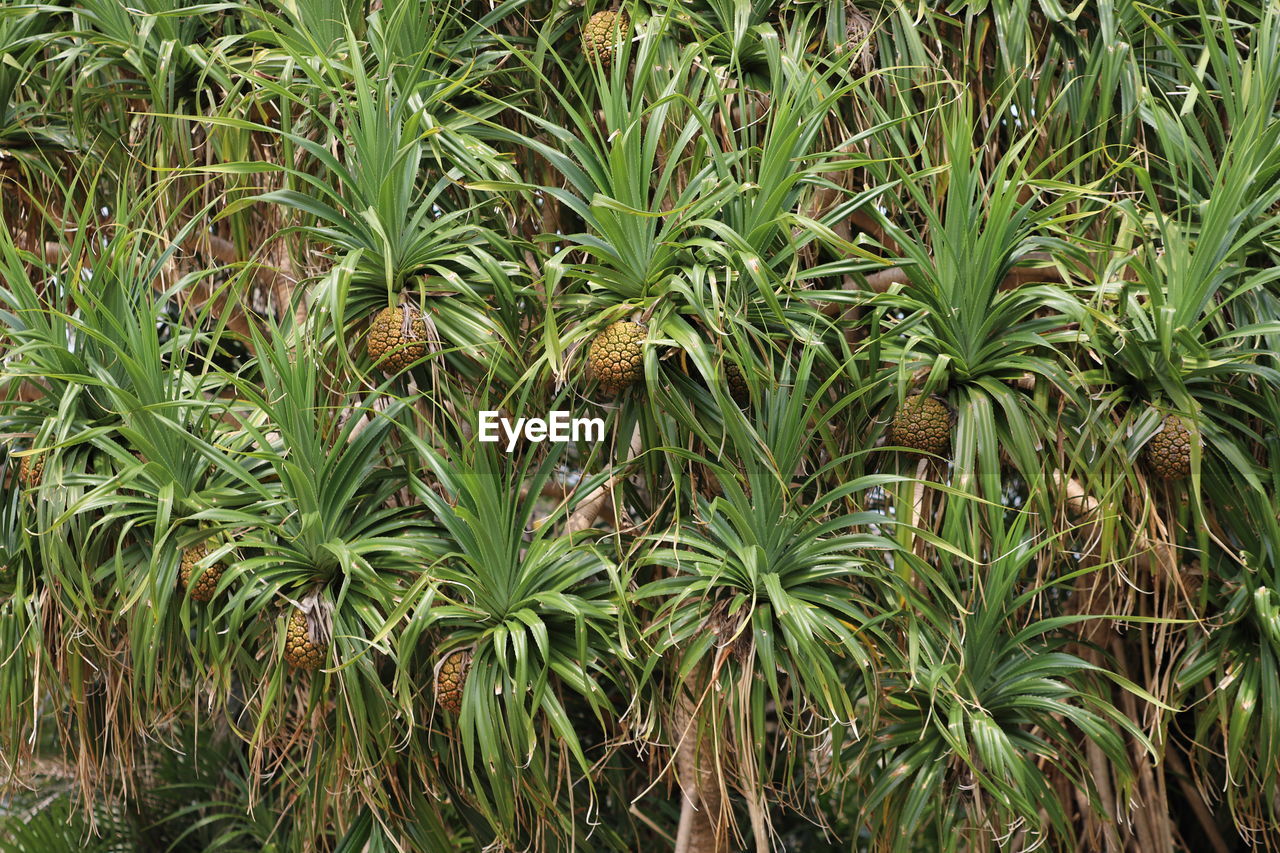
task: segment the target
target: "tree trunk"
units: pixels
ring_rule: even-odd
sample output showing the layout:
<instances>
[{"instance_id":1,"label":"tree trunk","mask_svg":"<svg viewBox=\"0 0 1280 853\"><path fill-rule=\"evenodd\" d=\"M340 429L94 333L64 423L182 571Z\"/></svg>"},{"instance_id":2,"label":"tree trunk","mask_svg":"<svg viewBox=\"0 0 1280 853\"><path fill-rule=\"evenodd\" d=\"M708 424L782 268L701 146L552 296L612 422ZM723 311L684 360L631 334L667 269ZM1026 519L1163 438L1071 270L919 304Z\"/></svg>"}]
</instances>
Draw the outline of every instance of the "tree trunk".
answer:
<instances>
[{"instance_id":1,"label":"tree trunk","mask_svg":"<svg viewBox=\"0 0 1280 853\"><path fill-rule=\"evenodd\" d=\"M672 736L675 740L677 780L681 790L681 812L674 853L728 853L729 828L723 813L723 794L716 770L716 758L714 744L696 699L686 688L680 691L673 714ZM693 678L692 684L701 685L704 679Z\"/></svg>"}]
</instances>

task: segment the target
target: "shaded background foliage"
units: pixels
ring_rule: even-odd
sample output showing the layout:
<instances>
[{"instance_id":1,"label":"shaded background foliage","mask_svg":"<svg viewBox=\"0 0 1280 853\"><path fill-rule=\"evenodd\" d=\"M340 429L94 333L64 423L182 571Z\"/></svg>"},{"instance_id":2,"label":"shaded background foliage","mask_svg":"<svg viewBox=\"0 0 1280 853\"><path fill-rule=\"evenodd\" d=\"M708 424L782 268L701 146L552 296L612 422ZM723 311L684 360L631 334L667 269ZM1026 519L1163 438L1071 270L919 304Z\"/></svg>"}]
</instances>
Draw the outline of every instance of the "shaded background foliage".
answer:
<instances>
[{"instance_id":1,"label":"shaded background foliage","mask_svg":"<svg viewBox=\"0 0 1280 853\"><path fill-rule=\"evenodd\" d=\"M1280 364L1280 3L964 0L949 3L711 0L631 2L609 67L588 60L579 33L603 2L15 0L0 8L0 311L3 326L0 491L0 849L11 850L903 850L1232 850L1280 847ZM558 409L605 420L605 441L496 447L475 440L479 411L531 418ZM644 323L643 380L611 399L586 370L590 341L620 319ZM367 353L370 318L393 306L423 325L410 368L387 375ZM917 393L946 403L948 446L912 453L894 416ZM1151 454L1172 435L1171 413L1188 429L1189 476L1158 478ZM286 665L288 626L300 610L325 662L311 673ZM183 556L202 543L213 600L197 602L179 581ZM444 657L463 650L470 664L457 708L434 688Z\"/></svg>"}]
</instances>

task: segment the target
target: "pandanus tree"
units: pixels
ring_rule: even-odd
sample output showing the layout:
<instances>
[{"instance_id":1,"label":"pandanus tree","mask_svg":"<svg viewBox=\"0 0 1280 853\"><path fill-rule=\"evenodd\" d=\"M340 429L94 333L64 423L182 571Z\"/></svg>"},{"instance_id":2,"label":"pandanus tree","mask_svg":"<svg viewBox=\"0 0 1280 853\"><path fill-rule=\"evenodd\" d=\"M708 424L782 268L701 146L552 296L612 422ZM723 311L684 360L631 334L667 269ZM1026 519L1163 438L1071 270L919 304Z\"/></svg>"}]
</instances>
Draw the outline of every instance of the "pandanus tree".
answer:
<instances>
[{"instance_id":1,"label":"pandanus tree","mask_svg":"<svg viewBox=\"0 0 1280 853\"><path fill-rule=\"evenodd\" d=\"M666 0L237 0L16 2L0 13L0 851L560 851L1240 850L1277 848L1280 766L1280 9L1275 2L971 2Z\"/></svg>"}]
</instances>

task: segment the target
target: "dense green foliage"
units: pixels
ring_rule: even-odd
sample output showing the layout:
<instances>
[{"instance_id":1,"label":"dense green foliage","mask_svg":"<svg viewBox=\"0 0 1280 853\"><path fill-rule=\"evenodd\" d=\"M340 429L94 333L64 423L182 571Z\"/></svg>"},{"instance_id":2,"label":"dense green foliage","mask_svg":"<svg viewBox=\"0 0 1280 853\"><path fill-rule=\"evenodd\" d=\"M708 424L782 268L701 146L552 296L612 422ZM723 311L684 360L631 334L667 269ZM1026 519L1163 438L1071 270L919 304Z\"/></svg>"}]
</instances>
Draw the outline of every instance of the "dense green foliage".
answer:
<instances>
[{"instance_id":1,"label":"dense green foliage","mask_svg":"<svg viewBox=\"0 0 1280 853\"><path fill-rule=\"evenodd\" d=\"M933 4L862 0L622 0L627 13L590 33L613 61L584 52L581 30L600 0L7 0L0 26L0 851L781 850L1231 850L1280 847L1280 3L970 0ZM603 440L480 442L481 412L534 419L558 410L603 420ZM587 366L596 335L626 319L643 324L641 380L602 388ZM299 612L323 662L313 673L286 664L286 633ZM469 651L458 713L435 696L442 659ZM933 395L926 455L894 414L917 394ZM195 578L181 582L183 552L204 544ZM211 602L189 595L204 570L217 582ZM370 320L394 306L372 343Z\"/></svg>"}]
</instances>

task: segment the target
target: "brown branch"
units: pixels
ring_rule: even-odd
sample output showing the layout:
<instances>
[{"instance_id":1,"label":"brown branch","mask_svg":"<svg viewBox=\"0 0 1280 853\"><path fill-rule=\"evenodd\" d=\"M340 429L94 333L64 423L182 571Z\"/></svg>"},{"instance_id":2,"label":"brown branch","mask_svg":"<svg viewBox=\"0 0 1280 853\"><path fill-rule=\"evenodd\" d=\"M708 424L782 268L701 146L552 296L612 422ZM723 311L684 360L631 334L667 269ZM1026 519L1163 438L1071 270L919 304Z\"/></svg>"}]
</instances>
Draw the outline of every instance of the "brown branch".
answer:
<instances>
[{"instance_id":1,"label":"brown branch","mask_svg":"<svg viewBox=\"0 0 1280 853\"><path fill-rule=\"evenodd\" d=\"M620 478L616 475L607 480L590 493L578 506L566 522L564 534L570 536L591 528L595 523L608 501L609 492Z\"/></svg>"},{"instance_id":2,"label":"brown branch","mask_svg":"<svg viewBox=\"0 0 1280 853\"><path fill-rule=\"evenodd\" d=\"M626 475L619 471L589 493L575 509L566 522L564 534L569 536L589 529L593 526L603 510L609 504L613 491ZM638 455L642 449L642 442L638 424L632 435L626 461Z\"/></svg>"},{"instance_id":3,"label":"brown branch","mask_svg":"<svg viewBox=\"0 0 1280 853\"><path fill-rule=\"evenodd\" d=\"M1056 471L1051 475L1057 486L1065 490L1067 497L1067 508L1073 518L1083 520L1087 522L1096 522L1095 518L1100 502L1088 493L1080 482L1073 478L1064 478L1060 472Z\"/></svg>"},{"instance_id":4,"label":"brown branch","mask_svg":"<svg viewBox=\"0 0 1280 853\"><path fill-rule=\"evenodd\" d=\"M48 264L55 264L67 258L68 252L65 246L60 243L52 241L46 241L43 245L42 252L43 260Z\"/></svg>"},{"instance_id":5,"label":"brown branch","mask_svg":"<svg viewBox=\"0 0 1280 853\"><path fill-rule=\"evenodd\" d=\"M1030 283L1066 283L1067 277L1056 267L1033 263L1021 263L1011 268L999 285L999 290L1011 290ZM891 266L863 275L861 284L853 277L847 275L841 286L841 290L864 290L876 293L884 293L897 284L907 284L910 280L906 270L900 266ZM847 303L831 302L823 306L822 312L829 316L837 315L848 309ZM1024 261L1037 262L1052 261L1053 257L1047 253L1037 252L1024 256ZM1089 271L1081 265L1077 265L1082 274Z\"/></svg>"},{"instance_id":6,"label":"brown branch","mask_svg":"<svg viewBox=\"0 0 1280 853\"><path fill-rule=\"evenodd\" d=\"M860 285L854 276L845 276L842 281L841 290L848 291L866 290L871 292L880 293L886 292L893 284L905 284L910 280L902 267L893 266L867 274L862 277L863 285ZM822 306L822 313L827 316L837 316L850 309L850 305L845 302L831 301Z\"/></svg>"},{"instance_id":7,"label":"brown branch","mask_svg":"<svg viewBox=\"0 0 1280 853\"><path fill-rule=\"evenodd\" d=\"M896 284L907 284L910 279L904 268L895 266L874 272L864 276L864 281L867 289L879 293L885 292Z\"/></svg>"}]
</instances>

